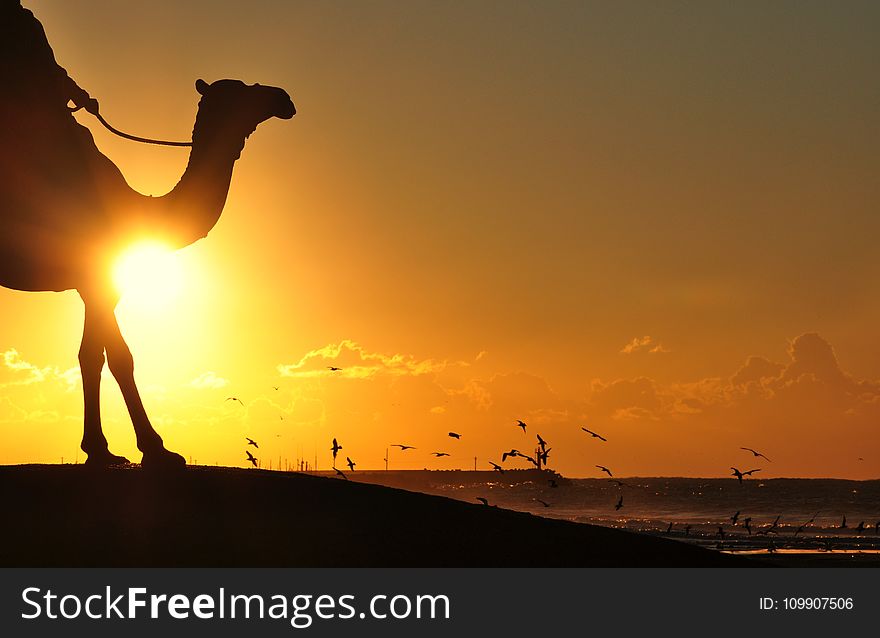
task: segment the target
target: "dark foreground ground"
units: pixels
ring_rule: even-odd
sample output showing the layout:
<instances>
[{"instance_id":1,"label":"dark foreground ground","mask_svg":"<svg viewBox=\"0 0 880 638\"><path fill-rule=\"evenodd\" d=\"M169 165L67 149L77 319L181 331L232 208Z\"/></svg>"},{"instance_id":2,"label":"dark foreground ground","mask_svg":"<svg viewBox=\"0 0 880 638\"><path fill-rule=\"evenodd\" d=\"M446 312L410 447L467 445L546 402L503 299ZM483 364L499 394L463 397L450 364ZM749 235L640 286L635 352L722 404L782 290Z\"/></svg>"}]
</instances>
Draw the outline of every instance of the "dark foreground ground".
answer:
<instances>
[{"instance_id":1,"label":"dark foreground ground","mask_svg":"<svg viewBox=\"0 0 880 638\"><path fill-rule=\"evenodd\" d=\"M380 486L300 474L226 468L195 467L170 476L153 475L136 468L94 472L80 465L52 466L0 466L0 502L5 513L0 531L0 566L307 566L330 567L561 566L600 567L623 566L751 566L753 560L716 553L683 543L612 529L543 518L528 514Z\"/></svg>"}]
</instances>

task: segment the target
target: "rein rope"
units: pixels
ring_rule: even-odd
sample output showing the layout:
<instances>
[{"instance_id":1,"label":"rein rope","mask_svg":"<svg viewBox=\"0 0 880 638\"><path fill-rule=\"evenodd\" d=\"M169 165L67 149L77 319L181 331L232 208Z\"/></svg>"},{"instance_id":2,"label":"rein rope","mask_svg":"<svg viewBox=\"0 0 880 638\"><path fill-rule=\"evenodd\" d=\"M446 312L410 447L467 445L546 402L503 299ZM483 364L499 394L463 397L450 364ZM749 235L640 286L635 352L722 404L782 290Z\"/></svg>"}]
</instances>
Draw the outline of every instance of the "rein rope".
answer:
<instances>
[{"instance_id":1,"label":"rein rope","mask_svg":"<svg viewBox=\"0 0 880 638\"><path fill-rule=\"evenodd\" d=\"M194 144L192 142L170 141L147 138L132 135L121 131L115 128L107 122L99 112L97 103L96 101L94 110L87 108L85 110L95 116L100 123L108 130L112 133L122 138L137 142L149 144L176 147L190 147ZM81 106L68 109L73 113L84 107Z\"/></svg>"}]
</instances>

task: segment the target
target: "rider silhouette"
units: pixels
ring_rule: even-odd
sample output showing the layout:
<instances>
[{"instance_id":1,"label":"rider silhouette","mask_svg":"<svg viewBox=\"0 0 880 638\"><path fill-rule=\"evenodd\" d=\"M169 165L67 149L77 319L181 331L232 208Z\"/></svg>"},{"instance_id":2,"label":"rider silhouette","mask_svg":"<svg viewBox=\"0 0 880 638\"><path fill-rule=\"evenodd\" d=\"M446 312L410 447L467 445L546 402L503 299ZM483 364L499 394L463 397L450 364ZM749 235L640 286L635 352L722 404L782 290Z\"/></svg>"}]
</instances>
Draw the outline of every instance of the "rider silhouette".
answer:
<instances>
[{"instance_id":1,"label":"rider silhouette","mask_svg":"<svg viewBox=\"0 0 880 638\"><path fill-rule=\"evenodd\" d=\"M57 63L52 49L48 42L43 26L31 11L21 6L20 0L0 0L0 89L3 95L2 102L14 101L32 108L45 107L49 110L57 110L71 102L93 113L97 108L97 102L68 75L65 69Z\"/></svg>"}]
</instances>

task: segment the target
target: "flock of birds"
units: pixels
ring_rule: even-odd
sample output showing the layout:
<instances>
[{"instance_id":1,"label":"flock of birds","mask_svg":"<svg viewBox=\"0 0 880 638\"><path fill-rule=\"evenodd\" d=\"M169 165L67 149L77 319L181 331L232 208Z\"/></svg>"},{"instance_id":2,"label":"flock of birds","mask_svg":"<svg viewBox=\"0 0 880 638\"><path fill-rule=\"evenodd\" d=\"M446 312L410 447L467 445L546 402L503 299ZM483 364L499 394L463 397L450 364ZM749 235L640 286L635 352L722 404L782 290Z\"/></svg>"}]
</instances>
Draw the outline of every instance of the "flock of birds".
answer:
<instances>
[{"instance_id":1,"label":"flock of birds","mask_svg":"<svg viewBox=\"0 0 880 638\"><path fill-rule=\"evenodd\" d=\"M503 465L509 458L522 458L539 469L547 466L551 450L547 442L540 434L536 434L537 445L534 457L515 448L501 452L501 462L487 461L493 470L502 474L507 470ZM767 536L779 534L781 515L777 516L773 522L753 531L752 516L741 517L742 512L738 510L730 518L731 526L744 528L749 536ZM633 486L614 478L613 471L604 465L596 464L595 468L614 482L619 489L614 507L615 512L624 508L624 498L622 488ZM337 458L343 447L334 436L330 450L333 462L332 466L337 476L348 481L348 477L337 465ZM744 478L762 471L761 467L743 470L731 465L732 475L742 485ZM810 519L799 526L793 535L795 539L814 523L820 512L816 512ZM723 549L725 540L730 533L720 524L717 531L717 548ZM763 459L767 462L773 462L766 455L750 447L741 447L739 449L750 453L754 459ZM585 427L580 429L592 439L596 439L600 442L608 442L607 437ZM419 449L412 445L397 443L390 445L403 452ZM245 460L255 467L259 467L259 461L247 448ZM864 534L871 527L861 520L854 529L857 534ZM345 456L346 464L350 472L354 472L358 464L349 456ZM513 425L520 428L525 435L529 425L521 419L516 419ZM435 458L450 457L450 453L443 451L430 452ZM536 497L534 501L546 508L552 507L552 503ZM556 478L549 478L548 483L550 489L560 488ZM449 430L448 437L455 440L461 440L462 434ZM259 449L258 443L250 437L245 437L247 445ZM479 496L475 499L486 507L490 506L489 500L483 496ZM690 524L683 525L684 536L689 536L692 528ZM837 529L847 529L847 522L845 514ZM671 534L676 523L670 521L665 532ZM875 534L880 534L880 519L873 525ZM229 397L225 400L245 404L237 397ZM343 369L333 366L326 366L332 372L337 372ZM772 540L768 547L769 552L777 551Z\"/></svg>"}]
</instances>

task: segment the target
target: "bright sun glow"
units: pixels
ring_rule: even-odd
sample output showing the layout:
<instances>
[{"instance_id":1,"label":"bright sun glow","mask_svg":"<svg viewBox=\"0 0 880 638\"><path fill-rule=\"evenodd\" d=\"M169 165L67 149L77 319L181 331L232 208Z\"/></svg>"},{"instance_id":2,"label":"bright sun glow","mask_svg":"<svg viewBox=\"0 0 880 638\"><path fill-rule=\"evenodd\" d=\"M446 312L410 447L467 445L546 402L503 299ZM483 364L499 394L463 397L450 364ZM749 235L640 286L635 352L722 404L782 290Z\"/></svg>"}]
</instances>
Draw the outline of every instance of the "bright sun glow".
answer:
<instances>
[{"instance_id":1,"label":"bright sun glow","mask_svg":"<svg viewBox=\"0 0 880 638\"><path fill-rule=\"evenodd\" d=\"M123 296L126 303L143 308L158 310L165 308L177 298L183 289L183 270L178 254L159 242L145 242L133 246L118 259L113 268L113 281L118 290Z\"/></svg>"}]
</instances>

